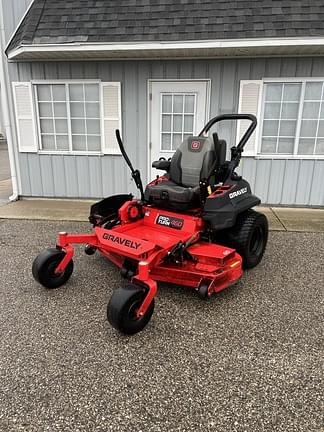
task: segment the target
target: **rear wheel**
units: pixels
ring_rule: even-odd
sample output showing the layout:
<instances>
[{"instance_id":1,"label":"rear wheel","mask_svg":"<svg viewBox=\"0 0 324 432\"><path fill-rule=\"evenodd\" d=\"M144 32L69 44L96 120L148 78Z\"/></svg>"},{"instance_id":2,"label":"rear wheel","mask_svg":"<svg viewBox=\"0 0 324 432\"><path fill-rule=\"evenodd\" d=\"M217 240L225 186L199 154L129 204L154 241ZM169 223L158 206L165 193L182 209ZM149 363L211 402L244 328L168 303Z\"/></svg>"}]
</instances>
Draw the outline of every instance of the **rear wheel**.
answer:
<instances>
[{"instance_id":1,"label":"rear wheel","mask_svg":"<svg viewBox=\"0 0 324 432\"><path fill-rule=\"evenodd\" d=\"M35 280L45 287L50 289L57 288L61 286L66 283L72 274L73 270L73 260L71 259L64 271L59 273L55 273L55 270L66 254L66 252L62 250L54 248L49 248L40 253L35 259L32 266L32 273Z\"/></svg>"},{"instance_id":2,"label":"rear wheel","mask_svg":"<svg viewBox=\"0 0 324 432\"><path fill-rule=\"evenodd\" d=\"M107 317L110 324L122 333L129 335L135 334L143 329L148 323L154 311L154 299L153 299L146 312L142 317L138 318L135 314L143 302L144 298L146 297L146 293L144 289L135 285L128 285L128 286L120 288L114 291L107 307Z\"/></svg>"},{"instance_id":3,"label":"rear wheel","mask_svg":"<svg viewBox=\"0 0 324 432\"><path fill-rule=\"evenodd\" d=\"M234 248L241 255L243 262L243 268L253 268L261 261L266 247L268 236L268 222L266 216L253 210L248 210L238 216L235 226L227 231L222 235L220 236L222 244Z\"/></svg>"}]
</instances>

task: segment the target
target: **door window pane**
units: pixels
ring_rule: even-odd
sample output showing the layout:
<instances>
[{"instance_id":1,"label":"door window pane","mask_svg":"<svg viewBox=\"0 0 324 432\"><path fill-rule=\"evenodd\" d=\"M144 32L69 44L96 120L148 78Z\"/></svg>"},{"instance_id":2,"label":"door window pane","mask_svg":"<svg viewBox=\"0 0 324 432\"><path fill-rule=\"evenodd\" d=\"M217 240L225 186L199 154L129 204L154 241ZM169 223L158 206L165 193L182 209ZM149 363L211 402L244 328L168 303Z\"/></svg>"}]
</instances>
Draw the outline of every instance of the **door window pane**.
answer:
<instances>
[{"instance_id":1,"label":"door window pane","mask_svg":"<svg viewBox=\"0 0 324 432\"><path fill-rule=\"evenodd\" d=\"M95 120L91 119L86 121L87 131L88 134L94 134L99 135L100 133L100 122L99 120Z\"/></svg>"},{"instance_id":2,"label":"door window pane","mask_svg":"<svg viewBox=\"0 0 324 432\"><path fill-rule=\"evenodd\" d=\"M301 125L300 137L316 137L317 121L313 120L302 120Z\"/></svg>"},{"instance_id":3,"label":"door window pane","mask_svg":"<svg viewBox=\"0 0 324 432\"><path fill-rule=\"evenodd\" d=\"M99 100L99 86L96 84L88 84L84 86L85 88L85 100L89 102L90 101L94 101L98 102Z\"/></svg>"},{"instance_id":4,"label":"door window pane","mask_svg":"<svg viewBox=\"0 0 324 432\"><path fill-rule=\"evenodd\" d=\"M320 138L319 140L318 138L316 145L315 154L320 155L324 155L324 138Z\"/></svg>"},{"instance_id":5,"label":"door window pane","mask_svg":"<svg viewBox=\"0 0 324 432\"><path fill-rule=\"evenodd\" d=\"M174 151L186 137L193 135L194 131L195 114L196 94L184 93L181 94L177 93L172 94L168 93L161 93L162 118L160 136L160 151Z\"/></svg>"},{"instance_id":6,"label":"door window pane","mask_svg":"<svg viewBox=\"0 0 324 432\"><path fill-rule=\"evenodd\" d=\"M282 136L293 136L295 135L296 121L282 120L280 123L279 135Z\"/></svg>"},{"instance_id":7,"label":"door window pane","mask_svg":"<svg viewBox=\"0 0 324 432\"><path fill-rule=\"evenodd\" d=\"M67 108L66 103L54 103L54 116L57 117L61 117L66 118L67 116Z\"/></svg>"},{"instance_id":8,"label":"door window pane","mask_svg":"<svg viewBox=\"0 0 324 432\"><path fill-rule=\"evenodd\" d=\"M71 122L71 126L72 134L85 134L85 121L82 119L72 119Z\"/></svg>"},{"instance_id":9,"label":"door window pane","mask_svg":"<svg viewBox=\"0 0 324 432\"><path fill-rule=\"evenodd\" d=\"M300 94L301 87L300 84L284 84L283 99L285 101L290 101L299 102Z\"/></svg>"},{"instance_id":10,"label":"door window pane","mask_svg":"<svg viewBox=\"0 0 324 432\"><path fill-rule=\"evenodd\" d=\"M318 102L305 102L303 106L303 118L306 119L317 119L319 114L320 103Z\"/></svg>"},{"instance_id":11,"label":"door window pane","mask_svg":"<svg viewBox=\"0 0 324 432\"><path fill-rule=\"evenodd\" d=\"M71 106L71 117L78 118L82 118L85 116L84 107L84 103L78 103L72 102L70 106Z\"/></svg>"},{"instance_id":12,"label":"door window pane","mask_svg":"<svg viewBox=\"0 0 324 432\"><path fill-rule=\"evenodd\" d=\"M54 127L53 120L51 119L41 119L40 122L40 128L42 133L53 133L54 131Z\"/></svg>"},{"instance_id":13,"label":"door window pane","mask_svg":"<svg viewBox=\"0 0 324 432\"><path fill-rule=\"evenodd\" d=\"M264 120L263 131L263 135L266 136L277 136L278 132L279 125L279 121L267 120L265 122Z\"/></svg>"},{"instance_id":14,"label":"door window pane","mask_svg":"<svg viewBox=\"0 0 324 432\"><path fill-rule=\"evenodd\" d=\"M298 115L298 111L299 105L298 103L283 103L282 106L281 118L284 119L297 119Z\"/></svg>"},{"instance_id":15,"label":"door window pane","mask_svg":"<svg viewBox=\"0 0 324 432\"><path fill-rule=\"evenodd\" d=\"M87 103L85 104L86 110L86 117L91 118L99 118L100 116L99 103Z\"/></svg>"},{"instance_id":16,"label":"door window pane","mask_svg":"<svg viewBox=\"0 0 324 432\"><path fill-rule=\"evenodd\" d=\"M281 104L279 103L270 103L266 104L264 112L264 118L267 119L279 119L280 115L280 110Z\"/></svg>"}]
</instances>

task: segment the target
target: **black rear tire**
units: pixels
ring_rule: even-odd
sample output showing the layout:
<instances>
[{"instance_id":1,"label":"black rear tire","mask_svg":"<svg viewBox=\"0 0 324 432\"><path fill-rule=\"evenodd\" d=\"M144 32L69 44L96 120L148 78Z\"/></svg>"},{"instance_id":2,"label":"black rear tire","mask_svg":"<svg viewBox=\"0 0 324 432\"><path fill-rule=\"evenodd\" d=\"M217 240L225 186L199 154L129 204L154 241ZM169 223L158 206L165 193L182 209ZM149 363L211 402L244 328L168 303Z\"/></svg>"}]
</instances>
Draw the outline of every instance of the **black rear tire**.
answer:
<instances>
[{"instance_id":1,"label":"black rear tire","mask_svg":"<svg viewBox=\"0 0 324 432\"><path fill-rule=\"evenodd\" d=\"M235 249L241 255L243 262L242 261L243 268L247 269L252 268L259 264L262 259L267 244L268 236L268 222L266 216L253 210L248 210L238 216L235 226L220 235L220 243Z\"/></svg>"},{"instance_id":2,"label":"black rear tire","mask_svg":"<svg viewBox=\"0 0 324 432\"><path fill-rule=\"evenodd\" d=\"M141 287L130 284L124 287L119 288L113 292L107 308L107 317L110 324L120 332L127 335L132 335L142 330L148 323L154 311L154 299L153 299L146 312L142 317L138 318L136 316L136 311L142 303L146 295L146 291Z\"/></svg>"},{"instance_id":3,"label":"black rear tire","mask_svg":"<svg viewBox=\"0 0 324 432\"><path fill-rule=\"evenodd\" d=\"M71 259L67 266L65 270L61 273L56 274L55 270L66 254L66 252L62 250L54 248L50 248L41 252L35 259L32 266L32 273L35 280L45 287L51 289L57 288L65 284L68 280L72 274L73 270L73 260Z\"/></svg>"}]
</instances>

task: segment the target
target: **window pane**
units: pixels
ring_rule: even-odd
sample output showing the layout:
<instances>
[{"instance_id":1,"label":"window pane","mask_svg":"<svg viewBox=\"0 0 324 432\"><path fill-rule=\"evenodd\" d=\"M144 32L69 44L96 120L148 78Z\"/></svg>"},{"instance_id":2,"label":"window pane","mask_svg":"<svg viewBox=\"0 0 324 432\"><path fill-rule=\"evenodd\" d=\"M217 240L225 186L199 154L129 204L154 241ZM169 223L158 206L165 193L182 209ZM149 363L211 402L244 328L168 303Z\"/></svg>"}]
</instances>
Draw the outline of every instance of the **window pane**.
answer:
<instances>
[{"instance_id":1,"label":"window pane","mask_svg":"<svg viewBox=\"0 0 324 432\"><path fill-rule=\"evenodd\" d=\"M306 155L311 154L313 154L313 151L315 143L315 139L300 139L299 141L298 150L298 154Z\"/></svg>"},{"instance_id":2,"label":"window pane","mask_svg":"<svg viewBox=\"0 0 324 432\"><path fill-rule=\"evenodd\" d=\"M76 120L71 120L71 124L72 134L85 134L85 120L81 119L74 119Z\"/></svg>"},{"instance_id":3,"label":"window pane","mask_svg":"<svg viewBox=\"0 0 324 432\"><path fill-rule=\"evenodd\" d=\"M52 100L51 95L50 85L37 85L37 90L38 100L41 101L50 101Z\"/></svg>"},{"instance_id":4,"label":"window pane","mask_svg":"<svg viewBox=\"0 0 324 432\"><path fill-rule=\"evenodd\" d=\"M304 102L303 111L303 118L308 119L316 119L318 118L320 103L318 102Z\"/></svg>"},{"instance_id":5,"label":"window pane","mask_svg":"<svg viewBox=\"0 0 324 432\"><path fill-rule=\"evenodd\" d=\"M46 103L42 102L44 103L39 103L39 113L40 117L52 117L53 115L52 108L52 104L50 103Z\"/></svg>"},{"instance_id":6,"label":"window pane","mask_svg":"<svg viewBox=\"0 0 324 432\"><path fill-rule=\"evenodd\" d=\"M73 150L78 151L86 151L86 137L83 135L72 135L72 144Z\"/></svg>"},{"instance_id":7,"label":"window pane","mask_svg":"<svg viewBox=\"0 0 324 432\"><path fill-rule=\"evenodd\" d=\"M101 149L100 136L87 136L87 140L88 150L91 151L100 151Z\"/></svg>"},{"instance_id":8,"label":"window pane","mask_svg":"<svg viewBox=\"0 0 324 432\"><path fill-rule=\"evenodd\" d=\"M67 112L66 103L54 103L54 113L55 117L62 117L66 118L67 116Z\"/></svg>"},{"instance_id":9,"label":"window pane","mask_svg":"<svg viewBox=\"0 0 324 432\"><path fill-rule=\"evenodd\" d=\"M280 115L280 103L267 103L265 106L264 114L264 118L267 119L279 119Z\"/></svg>"},{"instance_id":10,"label":"window pane","mask_svg":"<svg viewBox=\"0 0 324 432\"><path fill-rule=\"evenodd\" d=\"M265 100L268 101L281 101L282 88L282 84L266 84L266 96Z\"/></svg>"},{"instance_id":11,"label":"window pane","mask_svg":"<svg viewBox=\"0 0 324 432\"><path fill-rule=\"evenodd\" d=\"M170 95L162 95L162 112L165 113L171 113L172 111L172 96Z\"/></svg>"},{"instance_id":12,"label":"window pane","mask_svg":"<svg viewBox=\"0 0 324 432\"><path fill-rule=\"evenodd\" d=\"M83 101L84 99L83 89L83 85L81 84L70 84L69 87L70 100L73 101Z\"/></svg>"},{"instance_id":13,"label":"window pane","mask_svg":"<svg viewBox=\"0 0 324 432\"><path fill-rule=\"evenodd\" d=\"M54 135L42 135L42 149L45 150L55 150L55 144Z\"/></svg>"},{"instance_id":14,"label":"window pane","mask_svg":"<svg viewBox=\"0 0 324 432\"><path fill-rule=\"evenodd\" d=\"M174 95L173 104L173 112L176 113L182 113L183 111L183 96L181 95Z\"/></svg>"},{"instance_id":15,"label":"window pane","mask_svg":"<svg viewBox=\"0 0 324 432\"><path fill-rule=\"evenodd\" d=\"M279 135L282 136L293 136L295 135L296 121L287 120L283 120L280 122L280 126Z\"/></svg>"},{"instance_id":16,"label":"window pane","mask_svg":"<svg viewBox=\"0 0 324 432\"><path fill-rule=\"evenodd\" d=\"M284 85L283 100L286 101L292 101L299 102L300 94L301 84L286 84Z\"/></svg>"},{"instance_id":17,"label":"window pane","mask_svg":"<svg viewBox=\"0 0 324 432\"><path fill-rule=\"evenodd\" d=\"M176 132L182 132L182 115L174 115L173 120L173 131Z\"/></svg>"},{"instance_id":18,"label":"window pane","mask_svg":"<svg viewBox=\"0 0 324 432\"><path fill-rule=\"evenodd\" d=\"M324 155L324 139L318 139L317 142L315 150L315 154Z\"/></svg>"},{"instance_id":19,"label":"window pane","mask_svg":"<svg viewBox=\"0 0 324 432\"><path fill-rule=\"evenodd\" d=\"M294 145L294 138L280 138L278 142L278 149L277 153L282 154L291 154L293 153Z\"/></svg>"},{"instance_id":20,"label":"window pane","mask_svg":"<svg viewBox=\"0 0 324 432\"><path fill-rule=\"evenodd\" d=\"M283 103L282 106L281 118L284 119L297 119L298 115L298 111L299 105L298 103Z\"/></svg>"},{"instance_id":21,"label":"window pane","mask_svg":"<svg viewBox=\"0 0 324 432\"><path fill-rule=\"evenodd\" d=\"M54 131L53 120L49 119L50 120L40 120L40 124L41 132L44 133L53 133Z\"/></svg>"},{"instance_id":22,"label":"window pane","mask_svg":"<svg viewBox=\"0 0 324 432\"><path fill-rule=\"evenodd\" d=\"M162 134L162 140L161 144L162 150L170 150L171 148L171 134Z\"/></svg>"},{"instance_id":23,"label":"window pane","mask_svg":"<svg viewBox=\"0 0 324 432\"><path fill-rule=\"evenodd\" d=\"M100 117L99 112L99 103L86 103L86 116L89 118L98 118Z\"/></svg>"},{"instance_id":24,"label":"window pane","mask_svg":"<svg viewBox=\"0 0 324 432\"><path fill-rule=\"evenodd\" d=\"M65 89L65 85L53 85L52 88L53 96L53 100L56 101L65 101L66 99Z\"/></svg>"},{"instance_id":25,"label":"window pane","mask_svg":"<svg viewBox=\"0 0 324 432\"><path fill-rule=\"evenodd\" d=\"M277 139L275 138L263 138L262 141L261 152L264 153L276 153L276 147Z\"/></svg>"},{"instance_id":26,"label":"window pane","mask_svg":"<svg viewBox=\"0 0 324 432\"><path fill-rule=\"evenodd\" d=\"M277 136L278 133L279 121L266 120L264 121L263 130L263 135L266 136Z\"/></svg>"},{"instance_id":27,"label":"window pane","mask_svg":"<svg viewBox=\"0 0 324 432\"><path fill-rule=\"evenodd\" d=\"M186 95L185 98L185 108L184 112L187 113L192 113L193 115L194 111L195 97L194 95Z\"/></svg>"},{"instance_id":28,"label":"window pane","mask_svg":"<svg viewBox=\"0 0 324 432\"><path fill-rule=\"evenodd\" d=\"M67 120L55 120L55 129L56 133L67 133L68 131Z\"/></svg>"},{"instance_id":29,"label":"window pane","mask_svg":"<svg viewBox=\"0 0 324 432\"><path fill-rule=\"evenodd\" d=\"M193 121L194 117L190 115L186 115L184 118L184 131L186 132L193 133Z\"/></svg>"},{"instance_id":30,"label":"window pane","mask_svg":"<svg viewBox=\"0 0 324 432\"><path fill-rule=\"evenodd\" d=\"M322 84L321 82L308 82L307 84L306 82L305 95L305 100L321 100Z\"/></svg>"},{"instance_id":31,"label":"window pane","mask_svg":"<svg viewBox=\"0 0 324 432\"><path fill-rule=\"evenodd\" d=\"M99 101L99 86L96 84L88 84L86 85L85 86L85 100L88 101Z\"/></svg>"},{"instance_id":32,"label":"window pane","mask_svg":"<svg viewBox=\"0 0 324 432\"><path fill-rule=\"evenodd\" d=\"M71 109L70 107L71 113L71 117L79 117L83 118L84 116L84 104L82 103L71 103Z\"/></svg>"},{"instance_id":33,"label":"window pane","mask_svg":"<svg viewBox=\"0 0 324 432\"><path fill-rule=\"evenodd\" d=\"M301 125L300 137L314 137L316 136L317 122L318 121L310 120L302 120Z\"/></svg>"},{"instance_id":34,"label":"window pane","mask_svg":"<svg viewBox=\"0 0 324 432\"><path fill-rule=\"evenodd\" d=\"M318 129L317 136L320 137L324 137L324 120L320 120L318 125Z\"/></svg>"},{"instance_id":35,"label":"window pane","mask_svg":"<svg viewBox=\"0 0 324 432\"><path fill-rule=\"evenodd\" d=\"M179 147L182 142L182 134L173 134L173 136L172 149L175 150Z\"/></svg>"},{"instance_id":36,"label":"window pane","mask_svg":"<svg viewBox=\"0 0 324 432\"><path fill-rule=\"evenodd\" d=\"M69 148L68 135L60 135L56 136L56 141L57 149L60 150L69 150Z\"/></svg>"},{"instance_id":37,"label":"window pane","mask_svg":"<svg viewBox=\"0 0 324 432\"><path fill-rule=\"evenodd\" d=\"M90 134L100 134L100 121L98 120L88 120L86 121L87 129L87 133Z\"/></svg>"},{"instance_id":38,"label":"window pane","mask_svg":"<svg viewBox=\"0 0 324 432\"><path fill-rule=\"evenodd\" d=\"M171 115L163 115L162 118L162 132L167 132L171 131Z\"/></svg>"}]
</instances>

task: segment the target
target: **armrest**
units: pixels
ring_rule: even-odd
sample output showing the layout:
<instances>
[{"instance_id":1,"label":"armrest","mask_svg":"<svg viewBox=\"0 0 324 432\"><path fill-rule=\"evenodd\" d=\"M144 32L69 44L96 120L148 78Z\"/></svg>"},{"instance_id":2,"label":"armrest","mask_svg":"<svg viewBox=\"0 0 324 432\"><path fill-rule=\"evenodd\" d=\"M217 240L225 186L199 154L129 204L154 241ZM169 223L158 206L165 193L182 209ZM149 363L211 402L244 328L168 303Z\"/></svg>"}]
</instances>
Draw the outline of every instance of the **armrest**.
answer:
<instances>
[{"instance_id":1,"label":"armrest","mask_svg":"<svg viewBox=\"0 0 324 432\"><path fill-rule=\"evenodd\" d=\"M152 163L152 167L160 170L169 171L171 162L167 160L157 160L159 161L155 161Z\"/></svg>"}]
</instances>

